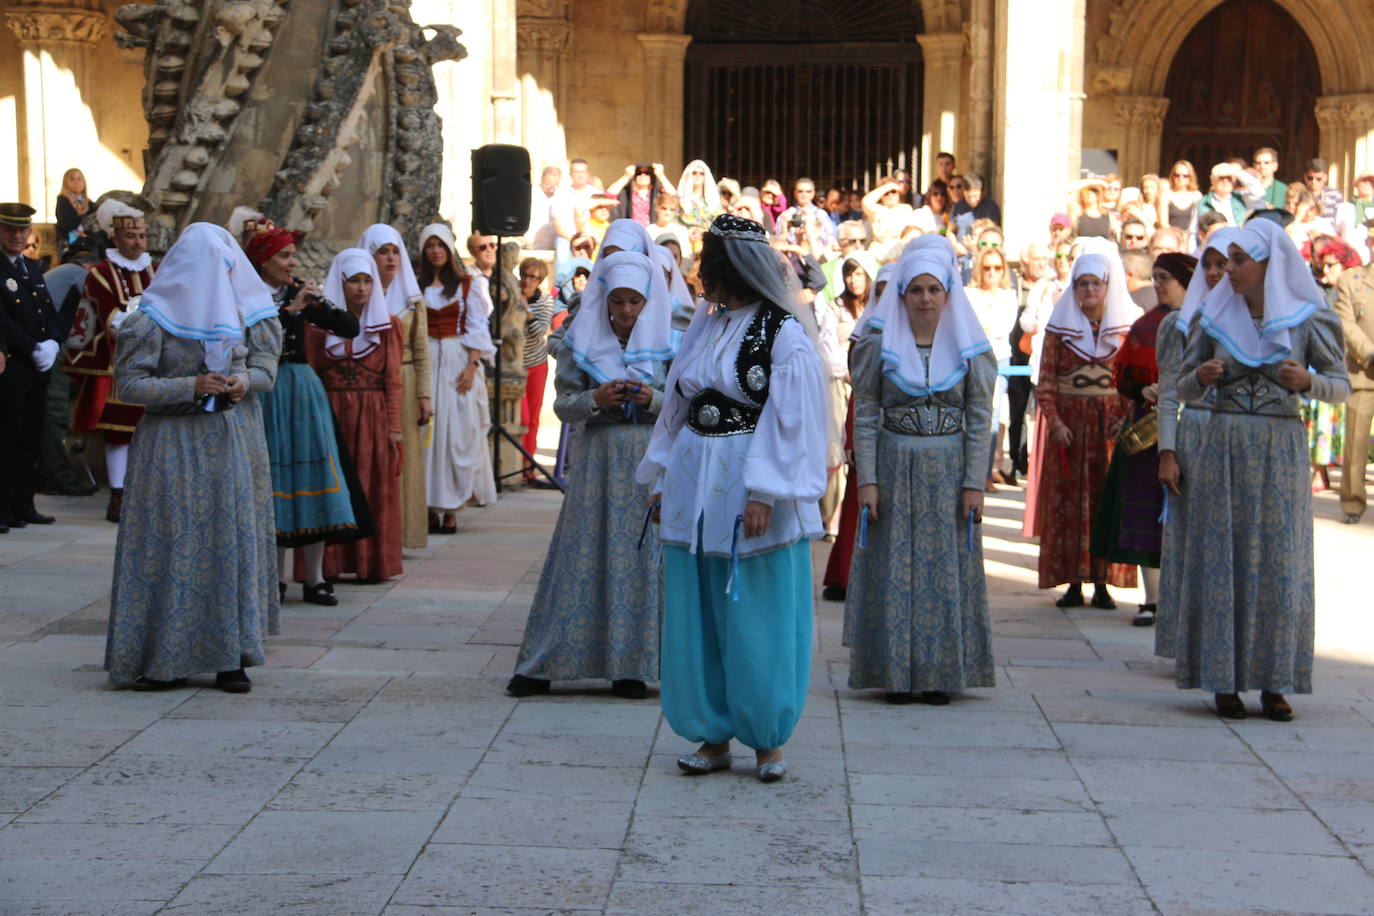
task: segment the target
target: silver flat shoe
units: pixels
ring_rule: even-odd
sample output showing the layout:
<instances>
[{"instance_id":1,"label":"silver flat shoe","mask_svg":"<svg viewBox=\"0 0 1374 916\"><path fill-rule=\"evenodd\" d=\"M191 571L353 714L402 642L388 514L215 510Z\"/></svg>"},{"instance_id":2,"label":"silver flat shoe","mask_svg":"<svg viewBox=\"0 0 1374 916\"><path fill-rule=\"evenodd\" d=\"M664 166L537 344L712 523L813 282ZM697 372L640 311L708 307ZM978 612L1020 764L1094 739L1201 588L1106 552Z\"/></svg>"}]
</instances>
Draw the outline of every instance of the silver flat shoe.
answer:
<instances>
[{"instance_id":1,"label":"silver flat shoe","mask_svg":"<svg viewBox=\"0 0 1374 916\"><path fill-rule=\"evenodd\" d=\"M732 755L729 751L720 755L711 756L699 754L680 755L677 762L680 769L691 775L701 775L728 769L732 766Z\"/></svg>"},{"instance_id":2,"label":"silver flat shoe","mask_svg":"<svg viewBox=\"0 0 1374 916\"><path fill-rule=\"evenodd\" d=\"M756 766L755 776L762 782L767 783L775 782L781 780L785 775L787 771L786 761L778 760Z\"/></svg>"}]
</instances>

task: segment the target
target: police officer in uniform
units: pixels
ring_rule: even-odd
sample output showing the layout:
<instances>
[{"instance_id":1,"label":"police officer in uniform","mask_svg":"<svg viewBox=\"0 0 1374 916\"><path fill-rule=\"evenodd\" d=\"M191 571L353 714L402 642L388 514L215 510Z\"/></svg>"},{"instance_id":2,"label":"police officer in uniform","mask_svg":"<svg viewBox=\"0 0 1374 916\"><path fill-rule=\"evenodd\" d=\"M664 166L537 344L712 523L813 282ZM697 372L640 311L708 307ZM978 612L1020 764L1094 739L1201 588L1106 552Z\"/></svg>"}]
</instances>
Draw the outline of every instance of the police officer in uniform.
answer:
<instances>
[{"instance_id":1,"label":"police officer in uniform","mask_svg":"<svg viewBox=\"0 0 1374 916\"><path fill-rule=\"evenodd\" d=\"M39 513L34 506L35 472L40 444L49 373L59 355L60 322L44 282L42 262L22 256L29 239L34 208L21 203L0 203L0 432L0 529L0 533L30 524L51 524L55 519Z\"/></svg>"}]
</instances>

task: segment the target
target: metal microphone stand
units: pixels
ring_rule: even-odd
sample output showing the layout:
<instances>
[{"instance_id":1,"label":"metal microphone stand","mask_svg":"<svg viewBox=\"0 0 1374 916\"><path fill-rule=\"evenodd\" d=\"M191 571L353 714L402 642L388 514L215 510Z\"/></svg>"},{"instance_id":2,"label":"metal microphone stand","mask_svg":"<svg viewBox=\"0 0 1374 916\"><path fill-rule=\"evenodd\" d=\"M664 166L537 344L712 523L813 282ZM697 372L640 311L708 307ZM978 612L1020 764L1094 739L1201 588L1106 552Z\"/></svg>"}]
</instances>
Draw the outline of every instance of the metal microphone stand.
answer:
<instances>
[{"instance_id":1,"label":"metal microphone stand","mask_svg":"<svg viewBox=\"0 0 1374 916\"><path fill-rule=\"evenodd\" d=\"M495 384L491 407L492 413L491 437L493 469L497 491L501 492L503 479L532 470L539 471L550 485L566 493L566 484L543 467L503 425L501 414L502 370L502 343L504 270L502 238L498 236L496 246L495 279L493 299L494 303L493 342L495 348L494 361ZM523 456L527 463L516 469L505 474L501 473L501 439L503 439Z\"/></svg>"}]
</instances>

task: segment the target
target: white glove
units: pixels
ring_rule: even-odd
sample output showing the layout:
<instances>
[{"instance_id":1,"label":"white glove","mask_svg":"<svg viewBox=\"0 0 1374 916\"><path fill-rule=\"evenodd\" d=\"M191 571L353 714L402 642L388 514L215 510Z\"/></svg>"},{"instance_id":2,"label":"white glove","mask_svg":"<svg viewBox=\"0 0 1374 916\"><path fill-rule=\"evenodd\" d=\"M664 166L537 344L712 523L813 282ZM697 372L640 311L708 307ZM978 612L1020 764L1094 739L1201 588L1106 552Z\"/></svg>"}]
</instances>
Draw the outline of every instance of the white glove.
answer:
<instances>
[{"instance_id":1,"label":"white glove","mask_svg":"<svg viewBox=\"0 0 1374 916\"><path fill-rule=\"evenodd\" d=\"M52 368L56 360L59 350L59 345L57 341L50 339L39 342L31 355L33 361L39 372L45 372Z\"/></svg>"}]
</instances>

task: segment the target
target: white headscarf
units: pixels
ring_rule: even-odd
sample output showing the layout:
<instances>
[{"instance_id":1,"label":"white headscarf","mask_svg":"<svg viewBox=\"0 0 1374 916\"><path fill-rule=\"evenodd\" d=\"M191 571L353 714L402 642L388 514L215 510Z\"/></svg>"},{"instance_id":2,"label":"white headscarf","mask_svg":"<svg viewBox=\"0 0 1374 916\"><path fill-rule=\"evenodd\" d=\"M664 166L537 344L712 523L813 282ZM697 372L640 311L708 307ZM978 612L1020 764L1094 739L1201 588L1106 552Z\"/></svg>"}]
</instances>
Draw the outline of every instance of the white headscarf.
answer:
<instances>
[{"instance_id":1,"label":"white headscarf","mask_svg":"<svg viewBox=\"0 0 1374 916\"><path fill-rule=\"evenodd\" d=\"M1140 316L1140 310L1131 299L1126 284L1123 266L1115 245L1108 240L1101 239L1101 246L1091 239L1083 239L1084 251L1074 263L1069 284L1056 304L1046 325L1046 330L1060 335L1066 346L1084 359L1107 363L1114 357L1135 319ZM1076 302L1074 294L1074 281L1085 274L1101 278L1107 285L1105 308L1095 338L1090 321Z\"/></svg>"},{"instance_id":2,"label":"white headscarf","mask_svg":"<svg viewBox=\"0 0 1374 916\"><path fill-rule=\"evenodd\" d=\"M719 213L722 209L718 185L710 168L701 159L695 159L688 163L677 186L679 198L685 205L686 201L699 199L690 197L690 190L692 186L691 173L695 167L701 167L705 172L704 179L704 190L701 198L711 213Z\"/></svg>"},{"instance_id":3,"label":"white headscarf","mask_svg":"<svg viewBox=\"0 0 1374 916\"><path fill-rule=\"evenodd\" d=\"M456 239L450 227L441 223L435 223L426 226L422 229L419 236L420 256L423 263L426 258L424 250L429 238L436 237L445 245L448 250L451 264L456 272L461 274L465 269L456 252Z\"/></svg>"},{"instance_id":4,"label":"white headscarf","mask_svg":"<svg viewBox=\"0 0 1374 916\"><path fill-rule=\"evenodd\" d=\"M673 331L679 341L691 321L696 309L696 301L686 283L677 260L669 249L661 245L655 245L652 251L652 260L661 271L668 272L669 276L666 281L672 304L671 314Z\"/></svg>"},{"instance_id":5,"label":"white headscarf","mask_svg":"<svg viewBox=\"0 0 1374 916\"><path fill-rule=\"evenodd\" d=\"M358 359L368 355L380 345L382 332L391 328L390 314L382 291L375 260L371 253L359 248L348 248L339 252L332 261L324 285L324 298L343 306L346 302L343 285L345 280L362 273L368 273L373 279L372 292L359 317L360 334L352 340L352 358ZM347 356L346 340L329 333L325 346L326 352L335 359Z\"/></svg>"},{"instance_id":6,"label":"white headscarf","mask_svg":"<svg viewBox=\"0 0 1374 916\"><path fill-rule=\"evenodd\" d=\"M139 308L170 335L204 342L209 369L223 373L228 367L230 349L241 341L244 329L277 313L272 290L264 283L236 240L221 226L201 222L189 224L168 251L154 279L141 296Z\"/></svg>"},{"instance_id":7,"label":"white headscarf","mask_svg":"<svg viewBox=\"0 0 1374 916\"><path fill-rule=\"evenodd\" d=\"M880 279L887 282L884 293L893 286L899 266L906 258L922 253L947 261L948 269L932 275L943 280L947 275L961 276L958 265L958 256L952 245L941 236L923 235L911 240L905 245L900 259L882 264L873 280L875 290ZM858 340L877 313L876 301L870 296L870 306L860 317L851 334L850 340ZM898 300L914 275L909 275L897 291Z\"/></svg>"},{"instance_id":8,"label":"white headscarf","mask_svg":"<svg viewBox=\"0 0 1374 916\"><path fill-rule=\"evenodd\" d=\"M991 346L964 291L958 270L946 252L927 247L907 253L896 263L895 272L875 307L865 312L863 327L881 333L883 373L893 383L911 396L924 396L948 389L959 383L967 373L969 358L989 350ZM935 277L946 290L948 298L932 342L929 371L920 355L902 296L913 279L924 274Z\"/></svg>"},{"instance_id":9,"label":"white headscarf","mask_svg":"<svg viewBox=\"0 0 1374 916\"><path fill-rule=\"evenodd\" d=\"M1236 292L1230 282L1219 282L1204 299L1198 321L1205 332L1223 345L1238 361L1253 367L1271 363L1287 358L1291 352L1290 329L1306 320L1326 302L1308 266L1287 233L1276 223L1265 218L1249 222L1233 243L1256 261L1268 261L1264 285L1264 314L1259 327L1255 326L1244 296Z\"/></svg>"},{"instance_id":10,"label":"white headscarf","mask_svg":"<svg viewBox=\"0 0 1374 916\"><path fill-rule=\"evenodd\" d=\"M395 245L399 251L400 263L397 273L384 294L389 314L398 316L418 304L422 294L403 240L398 230L388 224L373 224L363 232L357 247L375 256L378 249L387 244Z\"/></svg>"},{"instance_id":11,"label":"white headscarf","mask_svg":"<svg viewBox=\"0 0 1374 916\"><path fill-rule=\"evenodd\" d=\"M646 255L623 250L601 258L593 268L576 315L564 340L578 366L599 383L615 379L653 380L656 364L673 358L674 350L670 338L672 300L662 271ZM646 302L623 349L611 325L606 298L613 289L633 289L645 296Z\"/></svg>"},{"instance_id":12,"label":"white headscarf","mask_svg":"<svg viewBox=\"0 0 1374 916\"><path fill-rule=\"evenodd\" d=\"M620 218L612 221L608 226L600 244L599 257L604 255L606 247L616 247L622 250L633 252L649 257L655 245L646 228L630 218Z\"/></svg>"},{"instance_id":13,"label":"white headscarf","mask_svg":"<svg viewBox=\"0 0 1374 916\"><path fill-rule=\"evenodd\" d=\"M1206 285L1204 260L1207 250L1214 250L1229 258L1228 248L1230 244L1239 244L1240 230L1230 227L1223 227L1214 231L1198 256L1198 262L1189 284L1175 324L1176 329L1186 336L1192 321L1211 289ZM1227 281L1224 276L1219 283Z\"/></svg>"}]
</instances>

